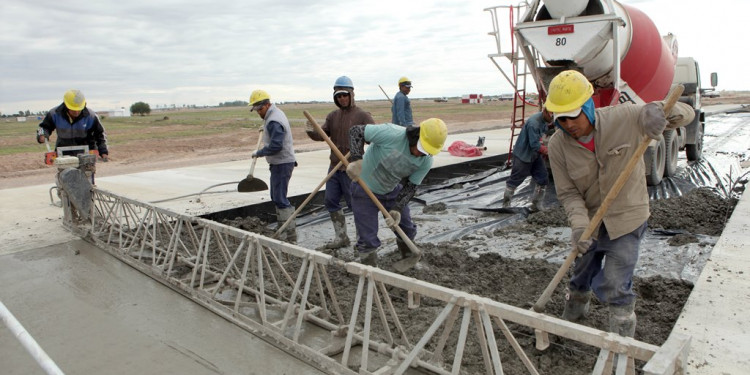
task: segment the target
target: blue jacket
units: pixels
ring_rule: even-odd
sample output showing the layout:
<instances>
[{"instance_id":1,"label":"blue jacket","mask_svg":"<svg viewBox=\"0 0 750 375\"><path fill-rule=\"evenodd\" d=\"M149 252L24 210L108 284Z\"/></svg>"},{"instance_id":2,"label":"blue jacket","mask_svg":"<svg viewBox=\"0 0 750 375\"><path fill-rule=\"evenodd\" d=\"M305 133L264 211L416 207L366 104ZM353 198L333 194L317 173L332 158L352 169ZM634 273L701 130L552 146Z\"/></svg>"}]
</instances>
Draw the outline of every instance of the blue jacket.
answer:
<instances>
[{"instance_id":1,"label":"blue jacket","mask_svg":"<svg viewBox=\"0 0 750 375\"><path fill-rule=\"evenodd\" d=\"M89 150L97 150L100 155L108 154L106 135L105 130L95 112L87 108L83 109L77 118L70 120L68 113L67 108L63 103L48 112L43 120L39 125L48 137L53 131L57 130L57 138L55 147L78 146L88 145Z\"/></svg>"},{"instance_id":2,"label":"blue jacket","mask_svg":"<svg viewBox=\"0 0 750 375\"><path fill-rule=\"evenodd\" d=\"M415 125L412 116L412 112L409 98L400 91L394 96L392 107L392 123L406 127Z\"/></svg>"},{"instance_id":3,"label":"blue jacket","mask_svg":"<svg viewBox=\"0 0 750 375\"><path fill-rule=\"evenodd\" d=\"M524 125L512 151L514 156L527 163L530 163L538 157L540 148L541 146L540 139L546 131L548 127L548 123L544 121L542 111L529 117Z\"/></svg>"}]
</instances>

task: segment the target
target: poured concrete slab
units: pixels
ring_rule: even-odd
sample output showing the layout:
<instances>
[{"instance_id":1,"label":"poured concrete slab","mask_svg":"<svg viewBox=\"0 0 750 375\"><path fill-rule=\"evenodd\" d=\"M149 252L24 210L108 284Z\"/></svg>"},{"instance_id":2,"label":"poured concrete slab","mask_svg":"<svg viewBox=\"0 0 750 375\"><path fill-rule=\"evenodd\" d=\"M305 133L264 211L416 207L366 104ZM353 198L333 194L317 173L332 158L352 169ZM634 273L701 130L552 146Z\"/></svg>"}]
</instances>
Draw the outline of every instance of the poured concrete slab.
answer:
<instances>
[{"instance_id":1,"label":"poured concrete slab","mask_svg":"<svg viewBox=\"0 0 750 375\"><path fill-rule=\"evenodd\" d=\"M323 373L216 315L84 241L76 241L0 256L0 299L64 373L81 374L320 374ZM3 374L34 374L43 372L4 325L0 325L0 366Z\"/></svg>"}]
</instances>

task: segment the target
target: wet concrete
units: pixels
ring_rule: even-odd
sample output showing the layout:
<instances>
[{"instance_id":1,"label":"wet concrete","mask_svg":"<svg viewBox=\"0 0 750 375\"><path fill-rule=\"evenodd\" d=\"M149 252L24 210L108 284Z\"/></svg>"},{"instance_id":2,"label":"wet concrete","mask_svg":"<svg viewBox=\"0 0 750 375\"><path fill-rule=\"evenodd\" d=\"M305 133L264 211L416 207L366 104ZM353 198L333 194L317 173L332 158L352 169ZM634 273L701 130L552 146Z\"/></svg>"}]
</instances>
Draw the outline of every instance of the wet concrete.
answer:
<instances>
[{"instance_id":1,"label":"wet concrete","mask_svg":"<svg viewBox=\"0 0 750 375\"><path fill-rule=\"evenodd\" d=\"M0 299L59 367L67 374L320 374L318 370L298 360L187 299L86 242L78 240L68 243L0 256ZM4 325L0 325L0 374L43 374L41 369Z\"/></svg>"}]
</instances>

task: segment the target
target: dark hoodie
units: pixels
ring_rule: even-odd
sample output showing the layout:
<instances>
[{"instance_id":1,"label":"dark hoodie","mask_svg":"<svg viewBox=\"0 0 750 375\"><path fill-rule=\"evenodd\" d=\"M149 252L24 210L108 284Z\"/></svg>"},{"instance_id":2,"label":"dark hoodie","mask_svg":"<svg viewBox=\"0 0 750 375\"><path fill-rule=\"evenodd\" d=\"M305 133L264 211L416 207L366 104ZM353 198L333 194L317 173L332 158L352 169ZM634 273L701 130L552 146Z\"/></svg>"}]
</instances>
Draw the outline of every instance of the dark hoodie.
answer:
<instances>
[{"instance_id":1,"label":"dark hoodie","mask_svg":"<svg viewBox=\"0 0 750 375\"><path fill-rule=\"evenodd\" d=\"M370 113L363 110L356 106L354 98L354 93L352 89L345 88L350 94L350 105L342 108L334 96L334 102L339 109L333 111L328 114L324 123L321 128L329 136L331 140L338 148L342 154L346 155L350 149L349 131L352 126L359 125L374 124L374 121ZM316 141L323 141L323 138L318 134L314 132L307 132L308 137ZM335 154L331 151L330 158L331 167L335 166L339 161Z\"/></svg>"}]
</instances>

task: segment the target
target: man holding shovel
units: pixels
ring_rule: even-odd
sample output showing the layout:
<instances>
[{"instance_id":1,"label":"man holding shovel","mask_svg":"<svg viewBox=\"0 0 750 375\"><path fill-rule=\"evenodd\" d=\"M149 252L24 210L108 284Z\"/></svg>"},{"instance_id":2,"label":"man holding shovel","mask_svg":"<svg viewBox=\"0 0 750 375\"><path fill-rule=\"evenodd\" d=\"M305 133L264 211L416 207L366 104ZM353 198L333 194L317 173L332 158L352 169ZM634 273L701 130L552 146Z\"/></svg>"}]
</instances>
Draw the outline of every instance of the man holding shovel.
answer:
<instances>
[{"instance_id":1,"label":"man holding shovel","mask_svg":"<svg viewBox=\"0 0 750 375\"><path fill-rule=\"evenodd\" d=\"M588 311L591 290L609 309L610 331L625 336L634 336L636 324L635 295L632 289L632 277L639 253L640 243L645 233L649 214L649 199L645 177L645 168L642 158L622 185L619 194L611 201L601 223L589 240L581 240L582 235L621 173L645 136L659 140L665 127L674 128L688 125L695 115L691 107L679 102L665 115L663 101L639 105L624 104L595 109L592 97L593 87L584 75L570 69L557 75L550 83L546 106L553 113L558 130L549 141L549 156L558 198L564 207L572 229L571 241L581 256L576 261L567 290L563 319L575 321L585 317Z\"/></svg>"},{"instance_id":2,"label":"man holding shovel","mask_svg":"<svg viewBox=\"0 0 750 375\"><path fill-rule=\"evenodd\" d=\"M392 219L386 221L386 225L393 229L397 224L410 240L416 236L416 226L411 220L408 202L414 195L418 186L429 171L432 165L432 157L441 151L447 136L447 127L441 119L432 118L422 122L418 127L404 127L389 123L378 125L358 125L351 128L350 132L351 148L351 161L347 169L347 175L355 182L361 179L388 212ZM358 237L356 247L362 264L377 266L377 251L381 244L377 235L379 209L358 183L352 183L352 206ZM411 256L411 251L405 242L399 238L396 245L405 259ZM404 187L399 183L403 178L408 178ZM366 153L364 151L364 142L370 143Z\"/></svg>"},{"instance_id":3,"label":"man holding shovel","mask_svg":"<svg viewBox=\"0 0 750 375\"><path fill-rule=\"evenodd\" d=\"M345 154L349 152L349 130L354 125L373 124L374 120L370 114L355 105L354 98L354 89L352 80L346 76L342 76L336 79L333 88L333 100L338 109L330 112L321 128L337 147L341 153ZM341 203L342 196L348 207L352 208L351 199L351 180L346 173L345 167L342 166L326 183L325 196L325 206L331 218L333 224L335 236L333 240L325 245L325 249L336 249L350 245L350 241L347 234L345 217ZM325 141L314 129L312 123L308 120L306 130L307 136L316 141ZM329 172L340 163L335 153L331 150Z\"/></svg>"},{"instance_id":4,"label":"man holding shovel","mask_svg":"<svg viewBox=\"0 0 750 375\"><path fill-rule=\"evenodd\" d=\"M251 93L250 100L251 112L255 110L264 122L262 136L262 147L252 153L252 158L265 157L270 169L270 196L276 207L278 225L282 226L295 210L287 198L287 193L290 179L294 168L297 164L295 158L290 124L285 114L271 102L268 93L263 90L256 90ZM293 221L279 238L288 242L296 243L296 227Z\"/></svg>"}]
</instances>

